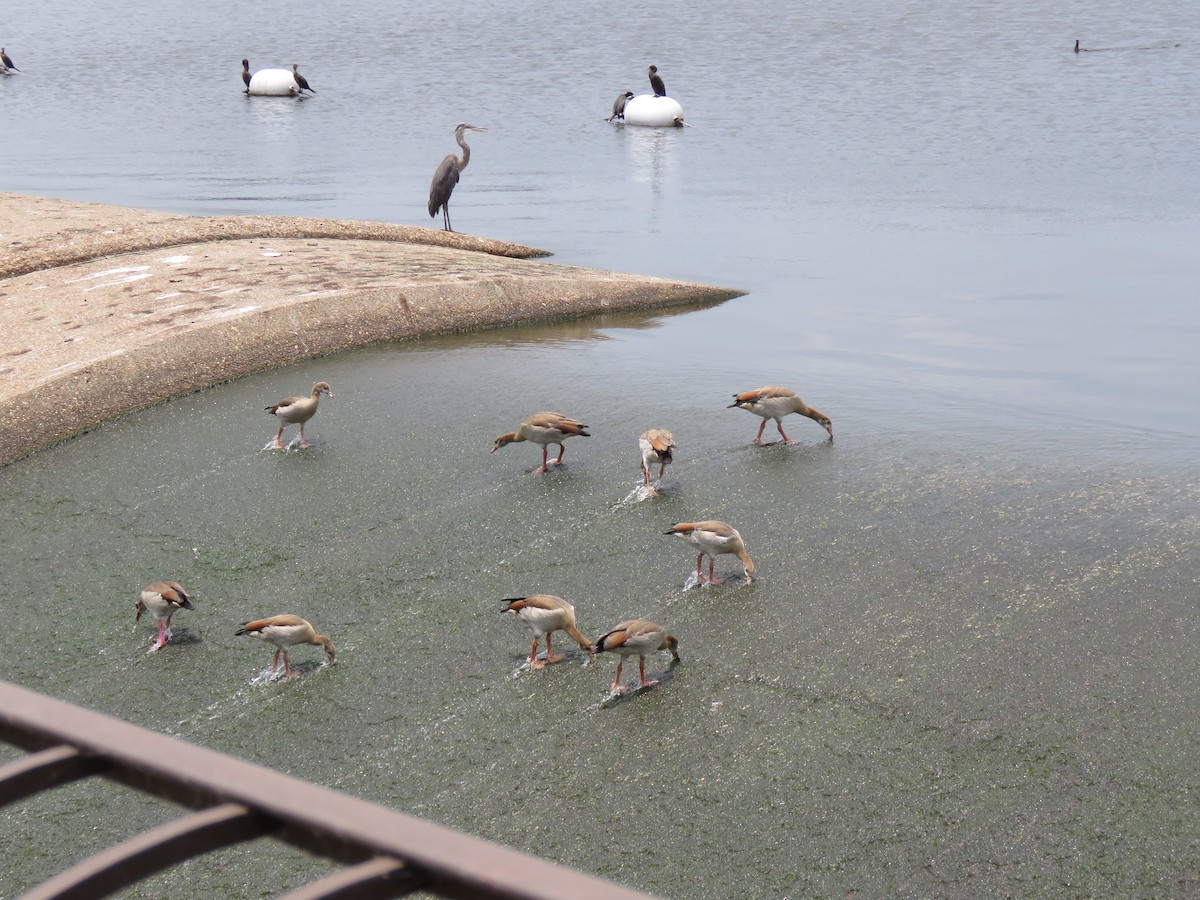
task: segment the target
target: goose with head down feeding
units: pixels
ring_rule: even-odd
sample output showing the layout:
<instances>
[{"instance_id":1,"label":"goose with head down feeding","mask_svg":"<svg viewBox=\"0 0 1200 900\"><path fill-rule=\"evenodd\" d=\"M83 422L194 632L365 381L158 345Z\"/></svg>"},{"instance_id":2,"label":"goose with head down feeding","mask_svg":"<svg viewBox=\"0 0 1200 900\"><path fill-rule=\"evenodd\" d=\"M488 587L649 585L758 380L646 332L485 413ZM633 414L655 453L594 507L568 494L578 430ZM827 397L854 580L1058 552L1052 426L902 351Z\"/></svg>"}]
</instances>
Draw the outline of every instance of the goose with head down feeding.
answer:
<instances>
[{"instance_id":1,"label":"goose with head down feeding","mask_svg":"<svg viewBox=\"0 0 1200 900\"><path fill-rule=\"evenodd\" d=\"M175 581L149 583L141 592L136 607L135 622L139 621L143 613L147 611L156 618L157 638L150 651L156 651L167 644L172 636L171 621L175 612L180 609L194 609L189 596L183 587Z\"/></svg>"},{"instance_id":2,"label":"goose with head down feeding","mask_svg":"<svg viewBox=\"0 0 1200 900\"><path fill-rule=\"evenodd\" d=\"M746 584L752 583L755 565L747 551L741 535L736 529L724 522L715 519L696 522L675 523L665 534L677 536L691 544L699 550L696 566L696 575L699 583L720 584L725 580L714 576L715 557L724 554L736 555L742 562ZM703 574L702 563L705 556L709 557L709 570L707 578Z\"/></svg>"},{"instance_id":3,"label":"goose with head down feeding","mask_svg":"<svg viewBox=\"0 0 1200 900\"><path fill-rule=\"evenodd\" d=\"M272 676L277 671L281 653L283 658L285 677L291 678L299 675L290 668L287 648L304 644L309 644L322 647L326 654L328 664L332 665L335 660L335 646L328 636L317 633L311 624L301 617L289 614L283 614L245 623L234 635L248 635L277 646L271 672Z\"/></svg>"},{"instance_id":4,"label":"goose with head down feeding","mask_svg":"<svg viewBox=\"0 0 1200 900\"><path fill-rule=\"evenodd\" d=\"M309 447L304 435L304 425L317 411L320 394L334 398L329 383L321 381L314 384L309 397L288 397L273 405L265 407L266 411L279 418L281 423L274 442L275 449L283 449L282 436L285 428L291 424L300 424L300 447L305 448Z\"/></svg>"},{"instance_id":5,"label":"goose with head down feeding","mask_svg":"<svg viewBox=\"0 0 1200 900\"><path fill-rule=\"evenodd\" d=\"M562 463L565 448L562 441L573 436L590 436L587 425L558 413L552 412L539 412L525 419L515 432L504 434L496 438L490 452L494 453L498 449L510 443L529 441L540 445L543 450L543 461L541 466L533 470L532 474L546 473L550 465L558 465ZM558 456L553 462L548 462L548 448L549 444L557 444L560 449Z\"/></svg>"},{"instance_id":6,"label":"goose with head down feeding","mask_svg":"<svg viewBox=\"0 0 1200 900\"><path fill-rule=\"evenodd\" d=\"M512 613L533 631L533 642L528 664L532 670L565 660L565 653L553 653L551 644L552 632L563 630L594 658L594 648L591 642L577 629L574 606L560 597L552 595L532 595L527 597L511 598L503 601L506 605L502 611ZM544 661L537 658L538 640L545 635L546 651Z\"/></svg>"},{"instance_id":7,"label":"goose with head down feeding","mask_svg":"<svg viewBox=\"0 0 1200 900\"><path fill-rule=\"evenodd\" d=\"M662 649L671 651L673 663L679 663L678 642L674 636L667 634L662 626L648 620L636 619L622 622L596 640L596 652L616 652L620 657L612 688L613 693L623 694L629 689L620 685L621 672L625 657L639 656L640 688L646 688L657 684L658 680L647 680L645 673L645 657Z\"/></svg>"},{"instance_id":8,"label":"goose with head down feeding","mask_svg":"<svg viewBox=\"0 0 1200 900\"><path fill-rule=\"evenodd\" d=\"M650 429L641 434L639 441L639 447L642 460L641 464L646 488L653 490L651 483L651 468L655 465L659 466L658 482L661 483L667 465L673 463L673 454L677 447L671 432L664 429Z\"/></svg>"},{"instance_id":9,"label":"goose with head down feeding","mask_svg":"<svg viewBox=\"0 0 1200 900\"><path fill-rule=\"evenodd\" d=\"M828 416L810 407L790 389L777 386L767 386L755 390L734 394L734 402L726 408L742 408L763 418L753 444L762 446L762 433L769 419L775 420L780 436L789 445L798 443L786 435L782 426L782 418L787 414L796 413L807 417L817 422L827 431L831 441L833 437L832 424Z\"/></svg>"}]
</instances>

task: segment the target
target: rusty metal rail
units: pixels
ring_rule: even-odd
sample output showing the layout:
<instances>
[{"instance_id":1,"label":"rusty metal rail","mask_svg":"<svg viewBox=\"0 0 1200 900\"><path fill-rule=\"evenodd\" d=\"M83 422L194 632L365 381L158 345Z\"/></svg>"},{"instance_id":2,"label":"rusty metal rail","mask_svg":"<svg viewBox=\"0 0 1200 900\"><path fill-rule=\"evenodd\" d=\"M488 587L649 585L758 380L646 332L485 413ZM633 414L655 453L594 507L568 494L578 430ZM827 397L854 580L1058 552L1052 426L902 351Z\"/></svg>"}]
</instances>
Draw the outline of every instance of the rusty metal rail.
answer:
<instances>
[{"instance_id":1,"label":"rusty metal rail","mask_svg":"<svg viewBox=\"0 0 1200 900\"><path fill-rule=\"evenodd\" d=\"M440 896L491 900L646 900L648 895L252 764L0 681L0 740L27 750L29 754L0 768L0 807L82 778L103 777L196 811L146 832L82 861L27 892L28 900L102 897L181 861L236 843L269 836L348 867L289 894L285 900L314 900L398 897L420 889Z\"/></svg>"}]
</instances>

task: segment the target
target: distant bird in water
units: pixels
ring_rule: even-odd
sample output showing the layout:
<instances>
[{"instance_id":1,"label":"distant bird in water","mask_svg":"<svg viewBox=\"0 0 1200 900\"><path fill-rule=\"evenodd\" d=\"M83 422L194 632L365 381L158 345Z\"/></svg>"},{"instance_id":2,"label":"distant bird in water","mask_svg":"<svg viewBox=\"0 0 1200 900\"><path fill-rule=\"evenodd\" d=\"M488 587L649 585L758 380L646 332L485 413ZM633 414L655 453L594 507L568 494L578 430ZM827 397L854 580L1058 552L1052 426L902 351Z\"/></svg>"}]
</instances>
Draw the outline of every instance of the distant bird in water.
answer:
<instances>
[{"instance_id":1,"label":"distant bird in water","mask_svg":"<svg viewBox=\"0 0 1200 900\"><path fill-rule=\"evenodd\" d=\"M647 688L657 684L658 680L647 680L645 674L645 656L661 650L670 650L673 664L680 662L677 639L666 632L662 625L646 620L635 619L622 622L596 640L596 652L616 652L620 657L612 688L613 693L622 694L629 690L620 684L621 671L625 657L637 655L639 659L640 688Z\"/></svg>"},{"instance_id":2,"label":"distant bird in water","mask_svg":"<svg viewBox=\"0 0 1200 900\"><path fill-rule=\"evenodd\" d=\"M455 186L459 180L461 171L469 164L471 151L463 136L465 131L487 132L487 127L479 127L461 122L455 129L455 140L464 152L460 159L452 153L446 155L436 170L431 183L428 206L429 216L435 217L440 207L444 218L444 230L453 232L448 215L448 203Z\"/></svg>"},{"instance_id":3,"label":"distant bird in water","mask_svg":"<svg viewBox=\"0 0 1200 900\"><path fill-rule=\"evenodd\" d=\"M143 612L148 611L155 617L157 628L157 638L150 651L156 651L167 644L172 636L171 629L171 620L175 612L180 609L194 609L188 594L180 584L172 581L151 583L142 590L136 606L135 622L139 621Z\"/></svg>"},{"instance_id":4,"label":"distant bird in water","mask_svg":"<svg viewBox=\"0 0 1200 900\"><path fill-rule=\"evenodd\" d=\"M651 64L648 69L648 74L652 89L655 97L666 97L666 92L664 82L662 78L657 73L657 67Z\"/></svg>"},{"instance_id":5,"label":"distant bird in water","mask_svg":"<svg viewBox=\"0 0 1200 900\"><path fill-rule=\"evenodd\" d=\"M250 74L248 59L243 59L242 62L243 69L242 73L242 77L245 87L245 93L249 93L249 88L251 80L251 72Z\"/></svg>"},{"instance_id":6,"label":"distant bird in water","mask_svg":"<svg viewBox=\"0 0 1200 900\"><path fill-rule=\"evenodd\" d=\"M310 623L299 616L284 614L245 623L234 636L248 635L272 644L277 647L272 667L272 676L277 671L281 653L283 657L285 677L292 678L298 674L291 669L286 648L303 644L310 644L322 647L326 652L328 664L332 665L335 660L335 646L328 636L318 634Z\"/></svg>"},{"instance_id":7,"label":"distant bird in water","mask_svg":"<svg viewBox=\"0 0 1200 900\"><path fill-rule=\"evenodd\" d=\"M547 472L549 465L561 465L565 448L562 442L569 437L576 435L590 437L587 425L555 412L539 412L522 421L517 430L497 437L490 452L494 453L498 449L511 443L529 441L541 445L543 449L543 463L530 474L541 474ZM555 461L548 463L548 446L553 443L560 447L560 453Z\"/></svg>"},{"instance_id":8,"label":"distant bird in water","mask_svg":"<svg viewBox=\"0 0 1200 900\"><path fill-rule=\"evenodd\" d=\"M753 444L762 446L762 434L768 420L774 419L781 438L788 444L798 443L788 437L782 427L782 418L789 413L797 413L814 420L827 431L831 441L833 437L832 424L828 416L808 406L790 389L777 386L766 386L761 388L736 394L733 403L726 408L742 408L759 416L763 419Z\"/></svg>"},{"instance_id":9,"label":"distant bird in water","mask_svg":"<svg viewBox=\"0 0 1200 900\"><path fill-rule=\"evenodd\" d=\"M303 91L307 90L315 94L316 92L310 86L306 78L298 72L298 68L297 64L293 64L293 75L297 84L299 89L299 93L303 93Z\"/></svg>"},{"instance_id":10,"label":"distant bird in water","mask_svg":"<svg viewBox=\"0 0 1200 900\"><path fill-rule=\"evenodd\" d=\"M1076 39L1074 47L1074 51L1075 53L1079 53L1081 48L1080 47L1080 43L1079 39Z\"/></svg>"},{"instance_id":11,"label":"distant bird in water","mask_svg":"<svg viewBox=\"0 0 1200 900\"><path fill-rule=\"evenodd\" d=\"M4 48L0 47L0 62L6 72L9 70L20 71L13 63L12 59L9 57Z\"/></svg>"},{"instance_id":12,"label":"distant bird in water","mask_svg":"<svg viewBox=\"0 0 1200 900\"><path fill-rule=\"evenodd\" d=\"M617 96L612 108L612 114L607 121L611 122L613 119L624 120L624 112L627 101L635 96L633 92L627 91Z\"/></svg>"},{"instance_id":13,"label":"distant bird in water","mask_svg":"<svg viewBox=\"0 0 1200 900\"><path fill-rule=\"evenodd\" d=\"M288 397L264 409L281 420L274 444L275 449L283 449L282 439L283 431L288 425L300 423L300 448L310 447L304 436L304 425L317 411L320 395L325 394L334 398L329 383L322 381L314 384L309 397Z\"/></svg>"}]
</instances>

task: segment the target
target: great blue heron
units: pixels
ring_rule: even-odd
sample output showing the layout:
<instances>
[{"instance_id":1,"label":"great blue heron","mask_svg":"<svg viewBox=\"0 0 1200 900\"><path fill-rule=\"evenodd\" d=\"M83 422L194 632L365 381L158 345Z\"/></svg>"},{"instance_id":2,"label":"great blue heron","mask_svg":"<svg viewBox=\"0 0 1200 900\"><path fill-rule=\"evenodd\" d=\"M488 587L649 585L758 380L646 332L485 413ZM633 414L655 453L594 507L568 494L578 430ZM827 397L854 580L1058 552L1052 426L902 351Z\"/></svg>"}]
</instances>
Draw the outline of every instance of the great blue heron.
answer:
<instances>
[{"instance_id":1,"label":"great blue heron","mask_svg":"<svg viewBox=\"0 0 1200 900\"><path fill-rule=\"evenodd\" d=\"M11 58L7 54L4 48L0 47L0 63L6 71L10 69L16 71L20 71L13 63Z\"/></svg>"},{"instance_id":2,"label":"great blue heron","mask_svg":"<svg viewBox=\"0 0 1200 900\"><path fill-rule=\"evenodd\" d=\"M249 93L249 88L251 80L251 72L250 74L248 59L243 59L242 62L243 69L242 74L242 79L245 85L245 93Z\"/></svg>"},{"instance_id":3,"label":"great blue heron","mask_svg":"<svg viewBox=\"0 0 1200 900\"><path fill-rule=\"evenodd\" d=\"M666 96L665 86L662 78L657 73L657 67L651 64L648 69L648 74L653 92L655 97Z\"/></svg>"},{"instance_id":4,"label":"great blue heron","mask_svg":"<svg viewBox=\"0 0 1200 900\"><path fill-rule=\"evenodd\" d=\"M627 91L617 96L612 108L612 114L607 121L611 122L614 118L624 121L624 112L627 101L635 96L633 92Z\"/></svg>"},{"instance_id":5,"label":"great blue heron","mask_svg":"<svg viewBox=\"0 0 1200 900\"><path fill-rule=\"evenodd\" d=\"M440 207L444 217L444 230L453 232L448 215L448 203L452 192L460 177L461 172L469 163L471 151L463 136L466 131L487 132L487 127L479 127L461 122L454 131L456 143L463 149L463 156L459 159L453 153L446 155L438 167L432 179L429 197L428 210L431 217L435 217Z\"/></svg>"},{"instance_id":6,"label":"great blue heron","mask_svg":"<svg viewBox=\"0 0 1200 900\"><path fill-rule=\"evenodd\" d=\"M293 63L293 74L297 85L299 89L298 93L302 93L305 89L315 94L316 92L310 87L308 82L305 77L298 72L298 66Z\"/></svg>"}]
</instances>

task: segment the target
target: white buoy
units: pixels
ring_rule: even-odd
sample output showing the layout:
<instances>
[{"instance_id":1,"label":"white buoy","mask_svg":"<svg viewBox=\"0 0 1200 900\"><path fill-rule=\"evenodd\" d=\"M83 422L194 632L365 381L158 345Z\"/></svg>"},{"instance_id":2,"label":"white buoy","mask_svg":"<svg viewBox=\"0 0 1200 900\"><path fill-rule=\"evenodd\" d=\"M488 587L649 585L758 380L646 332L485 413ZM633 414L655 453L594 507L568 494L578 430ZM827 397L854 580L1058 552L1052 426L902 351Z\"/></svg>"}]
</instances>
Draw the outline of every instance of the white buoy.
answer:
<instances>
[{"instance_id":1,"label":"white buoy","mask_svg":"<svg viewBox=\"0 0 1200 900\"><path fill-rule=\"evenodd\" d=\"M299 93L299 87L290 69L276 68L270 68L257 71L252 75L248 90L249 94L259 96L293 96Z\"/></svg>"},{"instance_id":2,"label":"white buoy","mask_svg":"<svg viewBox=\"0 0 1200 900\"><path fill-rule=\"evenodd\" d=\"M624 112L624 123L629 124L656 127L682 126L683 122L683 109L677 101L667 96L652 96L648 94L636 95L627 101Z\"/></svg>"}]
</instances>

